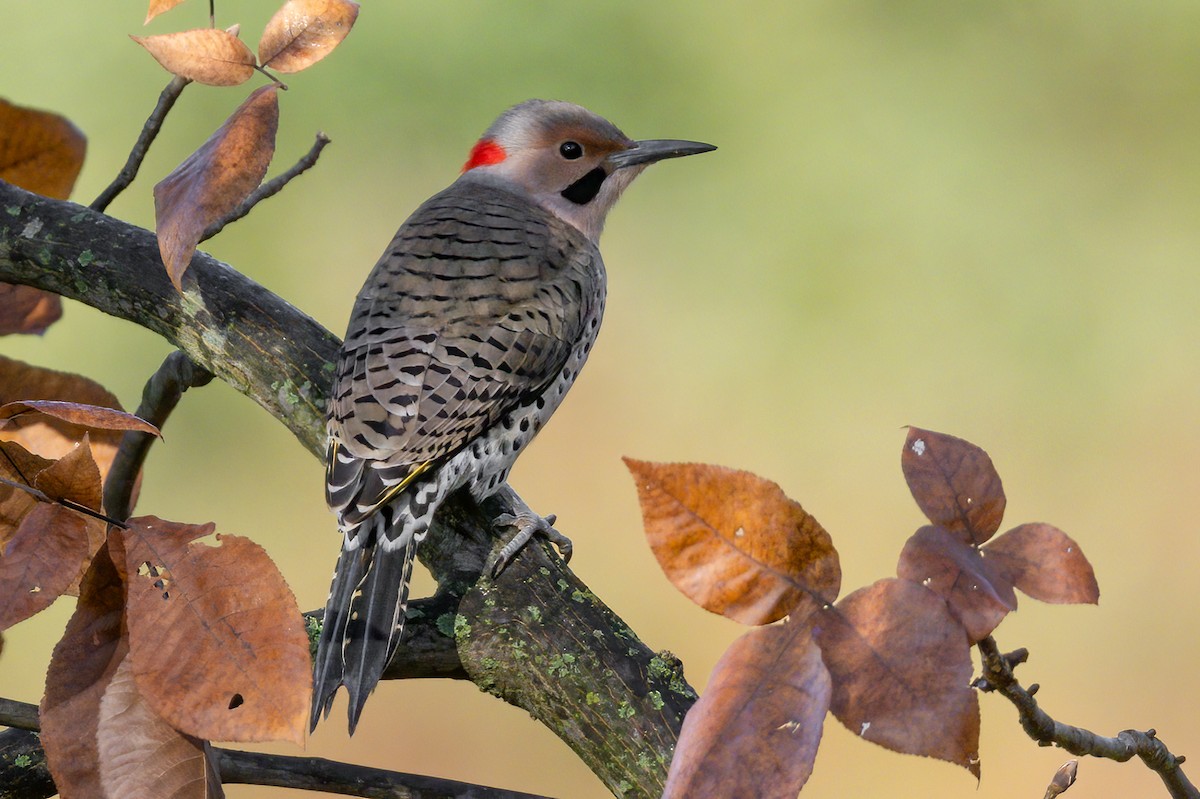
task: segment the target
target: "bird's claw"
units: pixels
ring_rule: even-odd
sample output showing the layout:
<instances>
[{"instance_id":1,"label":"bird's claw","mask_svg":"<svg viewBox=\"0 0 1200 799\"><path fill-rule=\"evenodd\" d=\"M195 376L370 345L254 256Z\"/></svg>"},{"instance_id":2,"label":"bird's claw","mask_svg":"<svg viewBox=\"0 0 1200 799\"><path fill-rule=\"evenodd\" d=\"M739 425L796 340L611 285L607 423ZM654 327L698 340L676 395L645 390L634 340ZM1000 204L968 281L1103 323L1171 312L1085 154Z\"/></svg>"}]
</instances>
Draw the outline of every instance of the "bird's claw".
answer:
<instances>
[{"instance_id":1,"label":"bird's claw","mask_svg":"<svg viewBox=\"0 0 1200 799\"><path fill-rule=\"evenodd\" d=\"M519 551L534 535L543 537L555 546L565 562L569 562L573 548L571 540L553 527L557 518L554 514L543 517L529 511L523 511L516 514L501 514L495 518L495 526L500 527L514 527L518 531L498 552L489 571L493 578L500 575Z\"/></svg>"}]
</instances>

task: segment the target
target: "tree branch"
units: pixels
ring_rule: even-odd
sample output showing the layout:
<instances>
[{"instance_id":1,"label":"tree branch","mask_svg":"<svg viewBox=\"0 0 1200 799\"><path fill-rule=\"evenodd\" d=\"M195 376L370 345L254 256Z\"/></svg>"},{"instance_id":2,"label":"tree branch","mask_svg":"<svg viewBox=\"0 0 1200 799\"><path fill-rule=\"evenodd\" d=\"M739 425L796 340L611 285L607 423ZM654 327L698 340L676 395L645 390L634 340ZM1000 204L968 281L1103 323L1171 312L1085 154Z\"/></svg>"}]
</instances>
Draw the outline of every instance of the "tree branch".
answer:
<instances>
[{"instance_id":1,"label":"tree branch","mask_svg":"<svg viewBox=\"0 0 1200 799\"><path fill-rule=\"evenodd\" d=\"M696 697L674 656L651 650L544 545L526 546L496 581L483 574L483 565L501 543L492 536L492 518L512 510L493 498L480 509L461 491L445 503L434 522L437 528L418 553L441 585L447 609L434 620L439 633L453 638L463 671L480 687L527 711L566 741L613 792L623 796L659 796L683 716ZM192 360L250 397L289 428L311 454L324 454L324 413L339 341L321 326L273 294L204 253L195 254L181 295L166 279L154 234L70 203L51 200L0 183L0 281L32 285L82 301L112 315L135 322L167 338Z\"/></svg>"},{"instance_id":2,"label":"tree branch","mask_svg":"<svg viewBox=\"0 0 1200 799\"><path fill-rule=\"evenodd\" d=\"M1105 737L1085 729L1057 722L1041 709L1034 697L1037 690L1036 683L1027 690L1021 686L1014 673L1014 667L1027 660L1028 652L1023 649L1001 655L994 639L989 636L978 643L983 665L982 675L974 684L981 692L997 691L1017 708L1022 727L1032 739L1045 746L1056 745L1075 755L1087 755L1125 762L1136 755L1161 778L1173 799L1200 799L1200 794L1180 768L1186 758L1173 755L1157 737L1155 731L1124 730L1113 737Z\"/></svg>"},{"instance_id":3,"label":"tree branch","mask_svg":"<svg viewBox=\"0 0 1200 799\"><path fill-rule=\"evenodd\" d=\"M147 383L136 415L161 429L187 388L205 386L214 377L211 373L199 367L181 352L175 351L168 356ZM105 481L103 507L110 516L123 520L128 518L132 509L132 498L145 458L156 437L148 433L137 431L125 431Z\"/></svg>"},{"instance_id":4,"label":"tree branch","mask_svg":"<svg viewBox=\"0 0 1200 799\"><path fill-rule=\"evenodd\" d=\"M136 141L126 162L114 180L92 203L90 207L97 211L104 211L108 206L135 178L150 146L158 134L167 115L184 89L192 81L175 75L160 94L157 104L144 125L141 133Z\"/></svg>"},{"instance_id":5,"label":"tree branch","mask_svg":"<svg viewBox=\"0 0 1200 799\"><path fill-rule=\"evenodd\" d=\"M201 243L218 234L227 225L244 217L261 201L278 193L293 179L314 166L322 150L331 140L324 132L318 132L314 143L308 152L299 161L286 171L255 189L232 213L205 229L200 239Z\"/></svg>"}]
</instances>

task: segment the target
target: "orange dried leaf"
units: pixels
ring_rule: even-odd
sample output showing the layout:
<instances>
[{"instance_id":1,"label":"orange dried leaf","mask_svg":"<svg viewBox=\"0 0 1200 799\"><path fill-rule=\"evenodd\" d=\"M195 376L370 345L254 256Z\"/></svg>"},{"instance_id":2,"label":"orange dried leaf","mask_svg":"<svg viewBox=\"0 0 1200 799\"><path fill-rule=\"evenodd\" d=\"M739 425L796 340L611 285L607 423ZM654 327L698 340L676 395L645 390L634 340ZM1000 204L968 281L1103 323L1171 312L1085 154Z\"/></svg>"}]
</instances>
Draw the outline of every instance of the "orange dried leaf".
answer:
<instances>
[{"instance_id":1,"label":"orange dried leaf","mask_svg":"<svg viewBox=\"0 0 1200 799\"><path fill-rule=\"evenodd\" d=\"M964 440L944 434L910 427L902 454L902 469L912 494L922 511L931 522L961 536L968 543L983 544L999 529L1006 503L1001 481L986 451Z\"/></svg>"},{"instance_id":2,"label":"orange dried leaf","mask_svg":"<svg viewBox=\"0 0 1200 799\"><path fill-rule=\"evenodd\" d=\"M58 295L28 286L0 283L0 335L16 334L42 334L52 324L60 319L62 314L62 304Z\"/></svg>"},{"instance_id":3,"label":"orange dried leaf","mask_svg":"<svg viewBox=\"0 0 1200 799\"><path fill-rule=\"evenodd\" d=\"M812 636L811 619L794 614L787 623L753 629L735 641L714 668L706 692L687 713L671 765L663 799L682 797L750 797L794 799L811 774L831 696L831 681ZM810 598L808 613L816 606Z\"/></svg>"},{"instance_id":4,"label":"orange dried leaf","mask_svg":"<svg viewBox=\"0 0 1200 799\"><path fill-rule=\"evenodd\" d=\"M160 251L172 283L182 292L182 277L206 228L229 214L259 185L273 156L278 119L277 87L273 85L255 90L211 137L154 188L156 223Z\"/></svg>"},{"instance_id":5,"label":"orange dried leaf","mask_svg":"<svg viewBox=\"0 0 1200 799\"><path fill-rule=\"evenodd\" d=\"M972 669L967 635L941 599L929 590L908 581L888 578L846 596L818 619L817 639L833 681L832 712L852 733L897 752L934 757L960 765L979 777L979 710L976 694L969 686Z\"/></svg>"},{"instance_id":6,"label":"orange dried leaf","mask_svg":"<svg viewBox=\"0 0 1200 799\"><path fill-rule=\"evenodd\" d=\"M746 624L764 624L783 618L811 592L830 602L837 596L841 577L839 560L827 531L797 503L789 499L776 484L749 473L716 466L692 464L659 464L624 458L636 482L647 537L658 562L674 586L703 608Z\"/></svg>"},{"instance_id":7,"label":"orange dried leaf","mask_svg":"<svg viewBox=\"0 0 1200 799\"><path fill-rule=\"evenodd\" d=\"M55 647L47 673L45 694L40 706L41 740L56 787L64 797L106 797L101 783L97 735L100 700L118 666L128 651L128 643L121 636L121 623L124 604L123 584L107 549L98 552L82 582L79 601L62 638ZM109 546L121 557L119 535L115 535Z\"/></svg>"},{"instance_id":8,"label":"orange dried leaf","mask_svg":"<svg viewBox=\"0 0 1200 799\"><path fill-rule=\"evenodd\" d=\"M133 664L138 687L156 713L171 726L199 738L232 741L288 740L303 743L311 692L309 643L295 598L265 551L248 539L229 535L219 536L220 546L209 546L194 540L212 533L213 525L182 525L150 517L131 518L125 535L129 609L127 616Z\"/></svg>"},{"instance_id":9,"label":"orange dried leaf","mask_svg":"<svg viewBox=\"0 0 1200 799\"><path fill-rule=\"evenodd\" d=\"M130 658L126 657L117 668L100 699L97 733L101 783L108 797L137 797L141 799L218 799L225 795L208 757L210 750L204 742L178 732L156 715L137 690Z\"/></svg>"},{"instance_id":10,"label":"orange dried leaf","mask_svg":"<svg viewBox=\"0 0 1200 799\"><path fill-rule=\"evenodd\" d=\"M185 0L150 0L147 15L143 24L148 24L152 19L161 14L166 12L183 2Z\"/></svg>"},{"instance_id":11,"label":"orange dried leaf","mask_svg":"<svg viewBox=\"0 0 1200 799\"><path fill-rule=\"evenodd\" d=\"M359 4L350 0L287 0L267 24L258 47L259 60L262 65L284 73L294 73L306 68L324 58L347 36L354 24L359 11Z\"/></svg>"},{"instance_id":12,"label":"orange dried leaf","mask_svg":"<svg viewBox=\"0 0 1200 799\"><path fill-rule=\"evenodd\" d=\"M178 76L212 86L231 86L243 83L253 75L256 63L254 54L235 34L217 28L202 28L187 31L143 37L130 35L133 40L142 46L168 71Z\"/></svg>"},{"instance_id":13,"label":"orange dried leaf","mask_svg":"<svg viewBox=\"0 0 1200 799\"><path fill-rule=\"evenodd\" d=\"M1008 613L1016 610L1017 602L1011 580L993 566L990 560L983 557L978 549L962 542L960 538L941 527L927 526L918 530L906 543L900 556L897 572L901 578L924 586L943 598L966 629L971 643L976 642L991 634Z\"/></svg>"},{"instance_id":14,"label":"orange dried leaf","mask_svg":"<svg viewBox=\"0 0 1200 799\"><path fill-rule=\"evenodd\" d=\"M1099 588L1093 569L1076 542L1060 529L1045 523L1032 523L1019 526L999 536L982 550L985 560L1012 581L1015 586L1030 597L1049 603L1099 603Z\"/></svg>"},{"instance_id":15,"label":"orange dried leaf","mask_svg":"<svg viewBox=\"0 0 1200 799\"><path fill-rule=\"evenodd\" d=\"M0 99L0 180L42 195L62 200L69 197L82 166L86 151L86 138L69 120L57 114L21 107Z\"/></svg>"}]
</instances>

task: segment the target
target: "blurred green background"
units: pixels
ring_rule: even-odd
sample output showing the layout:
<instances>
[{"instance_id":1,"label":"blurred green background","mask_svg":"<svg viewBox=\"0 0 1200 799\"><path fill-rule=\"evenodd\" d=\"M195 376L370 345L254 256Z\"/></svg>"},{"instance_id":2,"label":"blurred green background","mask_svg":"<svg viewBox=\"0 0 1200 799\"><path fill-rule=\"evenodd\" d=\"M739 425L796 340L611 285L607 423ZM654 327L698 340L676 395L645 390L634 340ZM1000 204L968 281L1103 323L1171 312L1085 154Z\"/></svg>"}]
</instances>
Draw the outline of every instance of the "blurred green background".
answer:
<instances>
[{"instance_id":1,"label":"blurred green background","mask_svg":"<svg viewBox=\"0 0 1200 799\"><path fill-rule=\"evenodd\" d=\"M1029 601L997 631L1001 647L1033 650L1021 674L1056 718L1106 733L1154 726L1177 754L1200 752L1196 671L1200 359L1200 6L1192 2L1006 2L590 3L366 2L354 33L329 59L287 81L274 174L294 161L322 129L334 139L316 168L205 247L340 333L359 285L398 224L417 204L452 180L475 138L503 108L532 96L573 100L609 117L634 138L677 137L715 142L719 152L651 168L611 215L603 244L611 284L605 332L572 396L511 475L516 489L576 541L575 569L654 648L677 652L697 689L740 627L692 606L667 583L644 543L633 485L619 456L741 466L777 481L829 529L842 556L846 591L892 573L903 539L922 522L898 470L905 423L951 432L987 448L1006 482L1009 523L1051 521L1075 536L1095 566L1103 594L1100 607L1052 607ZM188 394L150 458L139 511L251 536L270 550L306 609L323 603L338 542L322 499L321 467L268 415L222 384ZM118 170L167 76L128 36L207 25L205 5L189 3L141 28L145 2L8 2L0 3L0 95L70 116L91 140L75 199L88 203ZM307 753L572 798L608 795L568 749L526 716L466 684L384 684L369 705L354 741L345 738L342 707L310 740ZM1006 702L983 696L982 787L961 769L864 744L831 719L806 797L1038 797L1066 754L1030 743ZM3 354L97 378L130 405L169 347L145 331L74 304L44 338L0 340ZM153 184L200 144L250 90L189 87L137 181L109 210L151 228ZM38 702L48 654L71 609L68 600L10 632L0 666L0 695ZM1165 796L1156 778L1139 765L1083 761L1072 797ZM240 24L252 47L273 2L218 2L218 25ZM230 797L300 796L285 791L229 787Z\"/></svg>"}]
</instances>

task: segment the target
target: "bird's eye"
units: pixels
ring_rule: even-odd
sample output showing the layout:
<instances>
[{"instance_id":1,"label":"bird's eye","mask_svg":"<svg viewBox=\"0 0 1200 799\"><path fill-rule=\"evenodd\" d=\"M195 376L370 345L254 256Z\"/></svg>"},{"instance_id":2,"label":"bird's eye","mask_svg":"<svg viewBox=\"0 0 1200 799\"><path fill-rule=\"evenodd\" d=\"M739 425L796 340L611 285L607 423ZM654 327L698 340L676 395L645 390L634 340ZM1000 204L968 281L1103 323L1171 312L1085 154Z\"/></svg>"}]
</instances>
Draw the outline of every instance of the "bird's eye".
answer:
<instances>
[{"instance_id":1,"label":"bird's eye","mask_svg":"<svg viewBox=\"0 0 1200 799\"><path fill-rule=\"evenodd\" d=\"M559 151L562 157L569 160L575 160L583 156L583 147L578 143L574 141L566 141L560 145Z\"/></svg>"}]
</instances>

